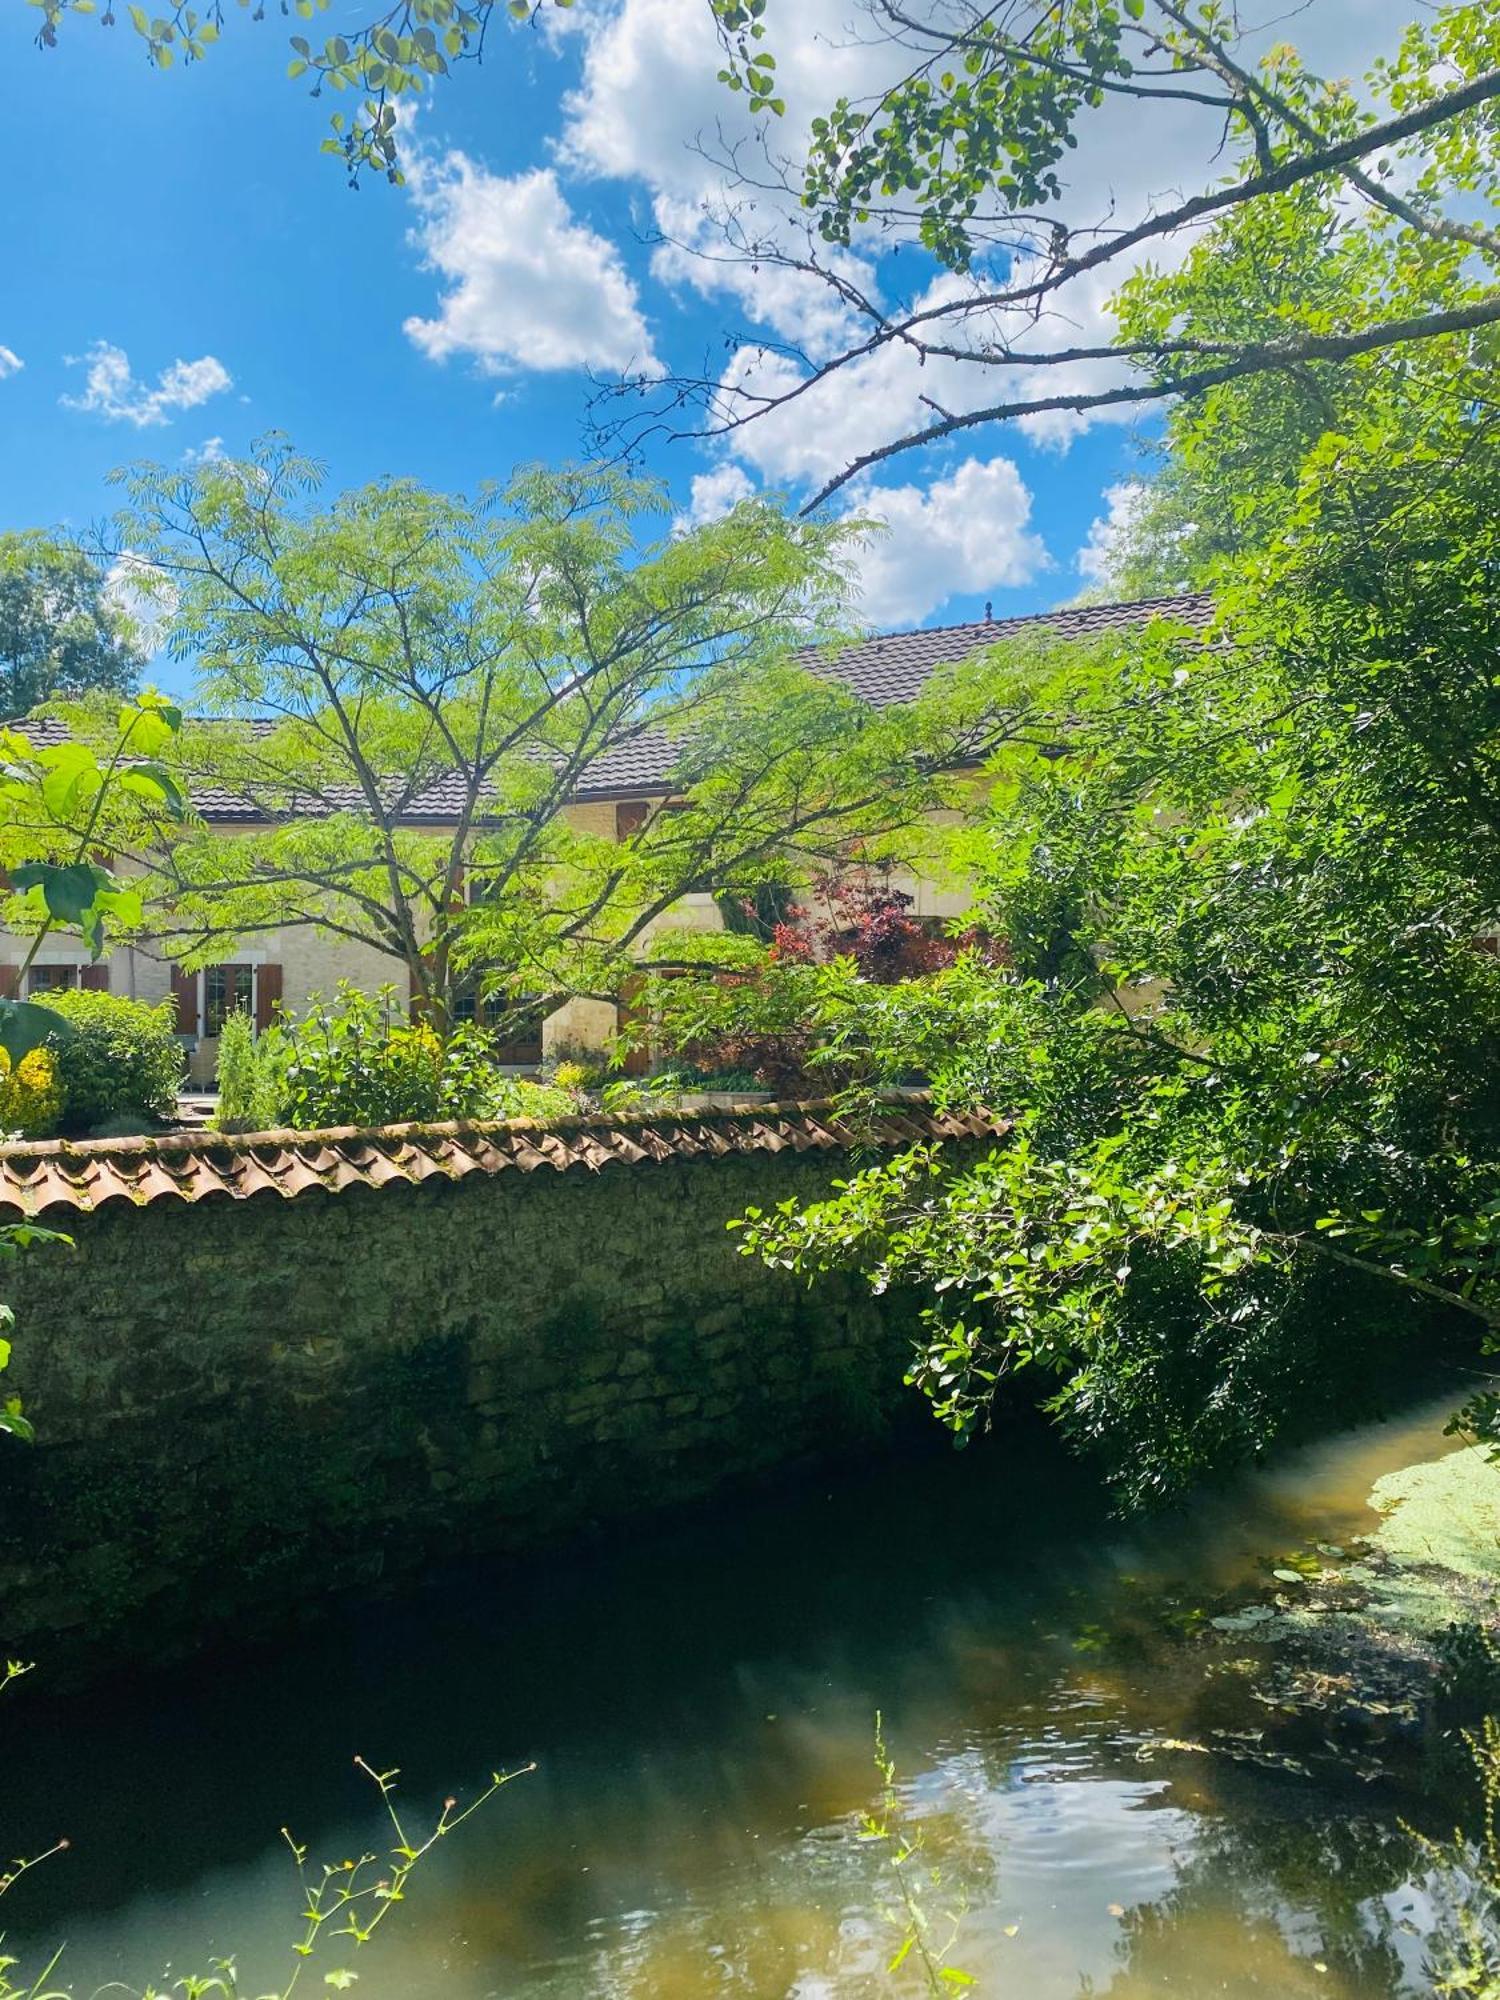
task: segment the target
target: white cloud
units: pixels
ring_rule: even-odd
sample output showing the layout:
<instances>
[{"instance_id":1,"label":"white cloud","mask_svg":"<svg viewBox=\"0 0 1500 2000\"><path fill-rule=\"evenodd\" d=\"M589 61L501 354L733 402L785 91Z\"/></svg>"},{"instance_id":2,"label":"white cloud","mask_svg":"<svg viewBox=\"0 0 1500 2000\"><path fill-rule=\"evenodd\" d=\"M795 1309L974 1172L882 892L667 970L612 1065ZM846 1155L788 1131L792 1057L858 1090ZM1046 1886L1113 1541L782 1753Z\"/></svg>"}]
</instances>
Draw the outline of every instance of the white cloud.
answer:
<instances>
[{"instance_id":1,"label":"white cloud","mask_svg":"<svg viewBox=\"0 0 1500 2000\"><path fill-rule=\"evenodd\" d=\"M404 332L433 360L468 353L486 373L597 368L626 374L659 372L635 286L615 246L575 217L551 170L536 170L508 178L495 175L456 150L437 162L417 161L409 184L421 219L412 235L428 267L440 273L447 285L435 318L409 317Z\"/></svg>"},{"instance_id":2,"label":"white cloud","mask_svg":"<svg viewBox=\"0 0 1500 2000\"><path fill-rule=\"evenodd\" d=\"M716 79L724 60L705 0L618 0L612 8L577 9L576 26L586 30L580 85L567 97L559 159L574 171L631 182L648 193L657 226L669 239L652 262L657 280L731 302L747 324L824 359L867 330L826 285L762 261L758 268L723 257L722 217L737 203L741 237L755 242L781 232L792 249L805 248L807 218L779 188L733 191L722 164L736 150L758 182L774 182L761 143L798 153L813 117L841 95L868 100L906 71L911 53L872 30L857 0L801 0L773 22L777 88L787 105L782 119L751 119L742 94L732 96ZM1060 163L1066 191L1055 212L1089 244L1094 229L1121 227L1212 183L1222 168L1220 119L1207 107L1112 100L1080 124L1080 144ZM923 379L916 354L907 349L852 370L819 408L830 437L852 430L888 439L914 428L926 407L922 395L954 411L1057 393L1093 394L1121 379L1111 360L1035 369L929 362ZM1283 15L1246 35L1246 59L1290 35L1311 62L1335 75L1357 73L1398 34L1407 10L1403 0L1321 0L1289 25ZM1044 324L1011 328L1017 349L1106 344L1115 332L1107 301L1129 269L1125 261L1111 271L1086 274L1057 296ZM825 477L834 451L815 435L803 402L778 440L752 444L752 434L777 420L760 420L738 440L745 456L775 477ZM1060 449L1094 422L1127 420L1129 411L1043 412L1017 423L1029 442ZM847 256L862 284L880 278L894 294L897 271L868 232ZM747 344L732 364L796 378L791 362L758 356ZM1185 245L1157 245L1157 261L1172 262ZM886 396L891 405L859 411L849 405ZM968 334L976 343L985 330L976 320Z\"/></svg>"},{"instance_id":3,"label":"white cloud","mask_svg":"<svg viewBox=\"0 0 1500 2000\"><path fill-rule=\"evenodd\" d=\"M813 353L834 352L849 322L847 310L830 287L794 272L693 255L694 250L723 251L718 218L730 200L723 161L735 150L759 181L775 180L777 170L764 149L800 145L811 119L843 94L858 98L892 80L902 67L888 47L853 35L851 0L800 0L772 24L778 91L787 105L782 119L751 118L743 93L733 95L717 79L725 58L705 0L625 0L612 11L575 9L580 27L588 23L580 85L565 98L565 126L557 152L562 165L576 173L641 183L650 192L656 226L670 241L657 251L652 272L660 281L735 300L750 320ZM756 239L792 224L800 213L795 197L760 187L740 211L740 226ZM856 256L822 249L820 256L874 286L874 271Z\"/></svg>"},{"instance_id":4,"label":"white cloud","mask_svg":"<svg viewBox=\"0 0 1500 2000\"><path fill-rule=\"evenodd\" d=\"M887 531L871 537L860 556L861 608L869 623L882 627L920 622L953 595L1025 584L1049 565L1044 545L1030 529L1031 496L1014 463L998 455L987 460L970 458L927 487L863 485L853 495L849 513L884 523Z\"/></svg>"},{"instance_id":5,"label":"white cloud","mask_svg":"<svg viewBox=\"0 0 1500 2000\"><path fill-rule=\"evenodd\" d=\"M712 470L695 476L691 484L689 507L677 517L675 525L680 529L702 525L721 518L742 501L751 497L757 491L753 482L741 467L732 463L726 463Z\"/></svg>"},{"instance_id":6,"label":"white cloud","mask_svg":"<svg viewBox=\"0 0 1500 2000\"><path fill-rule=\"evenodd\" d=\"M1120 562L1127 540L1140 517L1149 490L1143 481L1127 480L1108 487L1103 495L1106 511L1091 522L1086 540L1075 559L1078 572L1091 582L1113 586L1117 580Z\"/></svg>"},{"instance_id":7,"label":"white cloud","mask_svg":"<svg viewBox=\"0 0 1500 2000\"><path fill-rule=\"evenodd\" d=\"M223 437L215 435L207 438L199 445L186 448L182 455L182 464L189 467L216 463L225 458L226 454Z\"/></svg>"},{"instance_id":8,"label":"white cloud","mask_svg":"<svg viewBox=\"0 0 1500 2000\"><path fill-rule=\"evenodd\" d=\"M0 345L0 380L20 371L26 365L14 350L4 345Z\"/></svg>"},{"instance_id":9,"label":"white cloud","mask_svg":"<svg viewBox=\"0 0 1500 2000\"><path fill-rule=\"evenodd\" d=\"M712 204L689 202L661 193L653 202L654 221L664 240L653 251L651 273L658 282L680 290L687 287L705 298L733 298L749 320L816 359L832 356L847 344L854 326L848 304L836 288L818 277L777 263L724 258L724 239ZM879 298L878 276L869 261L852 254L823 251L823 266L851 281L871 299Z\"/></svg>"},{"instance_id":10,"label":"white cloud","mask_svg":"<svg viewBox=\"0 0 1500 2000\"><path fill-rule=\"evenodd\" d=\"M124 549L106 573L104 592L106 599L132 621L141 644L148 655L158 650L167 624L178 607L178 592L161 568L134 551Z\"/></svg>"},{"instance_id":11,"label":"white cloud","mask_svg":"<svg viewBox=\"0 0 1500 2000\"><path fill-rule=\"evenodd\" d=\"M208 354L192 361L175 360L159 374L154 389L135 379L125 350L101 339L83 357L66 356L68 365L84 365L87 369L85 390L80 396L59 399L65 407L98 414L110 421L122 421L141 428L168 423L173 412L194 408L232 386L232 376L217 358Z\"/></svg>"}]
</instances>

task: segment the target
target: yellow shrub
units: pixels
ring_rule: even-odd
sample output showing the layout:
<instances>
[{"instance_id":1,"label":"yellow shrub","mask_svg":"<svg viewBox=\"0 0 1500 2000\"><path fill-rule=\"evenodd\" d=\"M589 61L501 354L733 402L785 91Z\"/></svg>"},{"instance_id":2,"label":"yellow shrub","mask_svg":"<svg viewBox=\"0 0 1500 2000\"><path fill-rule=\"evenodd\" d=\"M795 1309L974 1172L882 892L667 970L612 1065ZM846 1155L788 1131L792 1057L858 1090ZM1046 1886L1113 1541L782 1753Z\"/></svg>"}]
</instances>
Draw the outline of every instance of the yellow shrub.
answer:
<instances>
[{"instance_id":1,"label":"yellow shrub","mask_svg":"<svg viewBox=\"0 0 1500 2000\"><path fill-rule=\"evenodd\" d=\"M580 1062L565 1060L557 1064L550 1081L560 1090L576 1093L586 1090L596 1081L597 1071Z\"/></svg>"},{"instance_id":2,"label":"yellow shrub","mask_svg":"<svg viewBox=\"0 0 1500 2000\"><path fill-rule=\"evenodd\" d=\"M8 1053L0 1047L0 1125L5 1131L29 1137L45 1136L55 1128L63 1109L64 1095L52 1052L44 1047L28 1051L15 1066Z\"/></svg>"}]
</instances>

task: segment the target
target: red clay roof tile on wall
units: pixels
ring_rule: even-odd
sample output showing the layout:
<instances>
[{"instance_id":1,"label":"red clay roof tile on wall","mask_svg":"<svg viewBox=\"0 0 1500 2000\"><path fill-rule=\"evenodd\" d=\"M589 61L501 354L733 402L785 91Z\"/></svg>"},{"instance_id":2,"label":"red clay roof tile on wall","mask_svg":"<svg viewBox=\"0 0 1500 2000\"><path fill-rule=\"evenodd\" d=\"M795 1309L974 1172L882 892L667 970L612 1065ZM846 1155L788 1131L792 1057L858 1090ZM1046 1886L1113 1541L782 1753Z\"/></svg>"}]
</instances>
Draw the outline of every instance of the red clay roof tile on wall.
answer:
<instances>
[{"instance_id":1,"label":"red clay roof tile on wall","mask_svg":"<svg viewBox=\"0 0 1500 2000\"><path fill-rule=\"evenodd\" d=\"M264 1193L293 1199L314 1191L336 1193L357 1186L379 1189L508 1172L579 1171L791 1149L830 1152L868 1146L896 1149L926 1140L999 1138L1007 1122L985 1111L939 1112L920 1097L888 1101L856 1116L843 1115L828 1101L733 1107L709 1112L586 1116L542 1128L529 1122L412 1124L373 1129L341 1128L315 1132L278 1131L234 1136L199 1133L77 1142L33 1141L0 1146L0 1222L44 1217L67 1226L59 1211L92 1211L117 1202L139 1207L161 1200L246 1199Z\"/></svg>"}]
</instances>

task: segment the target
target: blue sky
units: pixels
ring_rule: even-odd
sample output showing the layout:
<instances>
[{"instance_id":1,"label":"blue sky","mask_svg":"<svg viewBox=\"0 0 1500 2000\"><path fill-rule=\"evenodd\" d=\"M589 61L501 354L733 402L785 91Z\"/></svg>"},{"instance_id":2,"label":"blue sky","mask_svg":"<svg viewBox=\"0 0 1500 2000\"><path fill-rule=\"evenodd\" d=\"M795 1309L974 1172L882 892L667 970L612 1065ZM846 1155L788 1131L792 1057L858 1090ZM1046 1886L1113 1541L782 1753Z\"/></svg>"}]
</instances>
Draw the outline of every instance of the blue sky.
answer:
<instances>
[{"instance_id":1,"label":"blue sky","mask_svg":"<svg viewBox=\"0 0 1500 2000\"><path fill-rule=\"evenodd\" d=\"M720 183L693 144L725 112L702 0L580 0L561 31L501 28L484 67L459 70L414 122L412 187L347 189L337 162L318 153L327 109L285 78L286 36L299 23L230 8L222 40L201 65L156 74L130 27L66 18L55 51L32 46L38 14L13 0L0 16L0 61L10 85L0 139L0 185L6 189L5 274L0 303L0 527L63 524L81 531L108 513L110 469L141 455L175 464L204 449L237 452L272 427L327 463L335 487L395 473L466 491L526 460L579 455L593 369L604 376L641 359L690 369L760 328L818 345L821 302L659 252L646 239L662 226L691 234ZM856 498L893 525L866 565L866 615L874 625L901 626L1036 609L1070 598L1090 579L1085 545L1138 460L1126 426L1104 422L1071 435L974 432L963 445L895 461ZM841 453L906 406L914 385L892 373L850 379L789 423L741 433L733 448L690 441L654 446L650 459L683 510L704 512L763 482L800 496ZM779 46L791 128L840 88L868 81L872 56L841 29L852 0L801 0L783 7ZM1162 126L1145 149L1121 131L1078 170L1085 187L1128 202L1208 171L1205 134ZM1352 71L1401 18L1388 0L1315 0L1315 30ZM318 29L364 16L336 3Z\"/></svg>"}]
</instances>

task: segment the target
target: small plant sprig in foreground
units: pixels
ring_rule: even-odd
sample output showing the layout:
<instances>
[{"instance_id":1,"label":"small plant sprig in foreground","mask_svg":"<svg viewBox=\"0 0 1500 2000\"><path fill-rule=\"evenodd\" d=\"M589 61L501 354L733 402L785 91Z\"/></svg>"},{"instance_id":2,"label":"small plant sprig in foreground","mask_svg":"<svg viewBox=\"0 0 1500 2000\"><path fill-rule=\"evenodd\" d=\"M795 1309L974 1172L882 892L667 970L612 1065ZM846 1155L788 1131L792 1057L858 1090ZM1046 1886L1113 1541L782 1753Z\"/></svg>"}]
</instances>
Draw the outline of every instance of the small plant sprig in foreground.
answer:
<instances>
[{"instance_id":1,"label":"small plant sprig in foreground","mask_svg":"<svg viewBox=\"0 0 1500 2000\"><path fill-rule=\"evenodd\" d=\"M935 1922L923 1899L927 1891L941 1889L941 1870L922 1863L923 1836L920 1830L910 1831L903 1822L893 1760L885 1740L882 1716L877 1712L875 1725L876 1767L882 1781L878 1805L863 1817L860 1839L886 1844L899 1902L883 1912L899 1938L886 1967L887 1974L897 1973L910 1959L920 1970L928 1994L941 1996L974 1986L973 1976L945 1962L967 1909L962 1899L955 1909L944 1910Z\"/></svg>"},{"instance_id":2,"label":"small plant sprig in foreground","mask_svg":"<svg viewBox=\"0 0 1500 2000\"><path fill-rule=\"evenodd\" d=\"M371 1850L356 1859L310 1867L308 1849L298 1844L285 1827L281 1831L294 1857L302 1892L304 1929L292 1947L296 1960L286 1978L253 2000L290 2000L324 1937L349 1939L356 1949L369 1943L393 1906L403 1900L410 1875L438 1844L516 1778L536 1770L534 1762L511 1772L493 1772L489 1784L462 1810L453 1796L446 1798L436 1821L423 1837L409 1837L393 1803L397 1770L378 1771L358 1755L353 1762L377 1787L394 1831L394 1841L384 1857ZM242 1992L234 1959L213 1960L206 1972L179 1976L168 1988L151 1984L137 1991L113 1982L93 1995L91 2000L102 2000L105 1993L134 2000L252 2000ZM0 2000L80 2000L76 1989L49 1985L61 1957L60 1949L37 1976L27 1977L16 1959L0 1955ZM26 1871L69 1847L65 1838L41 1855L0 1868L0 1896ZM358 1975L346 1966L336 1966L323 1972L322 1987L343 1992L355 1985ZM0 1670L0 1693L28 1669L13 1661Z\"/></svg>"},{"instance_id":3,"label":"small plant sprig in foreground","mask_svg":"<svg viewBox=\"0 0 1500 2000\"><path fill-rule=\"evenodd\" d=\"M1477 1826L1472 1836L1459 1831L1445 1844L1417 1835L1419 1848L1430 1868L1429 1888L1434 1904L1435 1918L1427 1966L1433 1993L1449 2000L1495 2000L1500 1993L1500 1717L1487 1715L1477 1730L1463 1733L1480 1783Z\"/></svg>"},{"instance_id":4,"label":"small plant sprig in foreground","mask_svg":"<svg viewBox=\"0 0 1500 2000\"><path fill-rule=\"evenodd\" d=\"M368 1943L393 1906L404 1899L405 1886L413 1871L440 1841L480 1809L504 1786L535 1769L534 1763L510 1773L493 1772L489 1786L461 1811L454 1796L445 1799L438 1819L426 1837L413 1844L392 1802L398 1770L376 1771L363 1757L355 1756L355 1766L371 1779L380 1793L396 1839L388 1853L389 1873L370 1879L380 1857L372 1852L335 1864L322 1864L319 1875L309 1873L307 1849L295 1842L286 1827L281 1832L293 1854L304 1893L307 1929L294 1949L304 1961L313 1954L323 1933L350 1938L357 1947ZM296 1980L296 1971L284 1992L289 1995Z\"/></svg>"}]
</instances>

